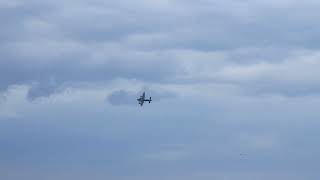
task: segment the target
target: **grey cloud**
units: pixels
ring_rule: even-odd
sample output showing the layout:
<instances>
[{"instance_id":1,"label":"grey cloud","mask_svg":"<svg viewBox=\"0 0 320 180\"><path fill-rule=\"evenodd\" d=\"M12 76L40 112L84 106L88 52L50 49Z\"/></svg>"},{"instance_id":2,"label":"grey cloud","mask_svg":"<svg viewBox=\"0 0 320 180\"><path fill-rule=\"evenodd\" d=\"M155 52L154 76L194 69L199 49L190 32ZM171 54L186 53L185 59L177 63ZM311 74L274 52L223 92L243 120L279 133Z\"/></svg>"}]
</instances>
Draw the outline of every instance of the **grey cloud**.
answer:
<instances>
[{"instance_id":1,"label":"grey cloud","mask_svg":"<svg viewBox=\"0 0 320 180\"><path fill-rule=\"evenodd\" d=\"M66 56L58 60L53 59L49 59L42 61L36 59L26 61L21 58L23 57L15 57L15 59L5 60L1 62L1 73L6 74L0 77L1 81L0 85L4 90L8 85L15 84L28 84L34 81L42 83L47 81L53 77L56 81L58 86L64 83L91 82L107 82L119 78L135 79L147 81L154 81L158 82L165 81L176 74L176 67L175 62L170 60L170 57L160 56L158 58L156 54L145 55L141 54L141 57L133 52L133 55L128 54L124 56L123 55L110 57L102 55L102 61L95 64L88 63L90 59L89 57L88 62L84 59L78 61L69 59L73 58L82 59L78 56L73 57L69 54L65 54ZM153 61L149 61L148 58L153 59ZM133 64L130 62L132 61L136 62ZM161 61L161 57L165 58Z\"/></svg>"},{"instance_id":2,"label":"grey cloud","mask_svg":"<svg viewBox=\"0 0 320 180\"><path fill-rule=\"evenodd\" d=\"M52 77L56 78L58 83L84 81L103 81L118 78L133 78L147 80L154 79L162 79L162 74L170 74L175 71L175 67L170 65L170 60L160 60L160 58L155 56L145 57L137 52L126 49L123 45L119 46L123 51L119 54L111 56L105 55L102 65L96 66L91 66L89 62L93 61L92 56L106 49L98 47L101 45L93 42L88 45L82 46L88 42L83 41L80 34L76 31L83 29L83 22L87 21L79 16L82 10L87 10L81 3L74 5L76 11L71 11L70 16L65 16L63 9L60 5L65 2L58 2L54 5L52 9L59 12L56 17L47 9L51 4L50 0L48 4L31 2L30 4L24 3L12 9L6 8L2 12L7 22L15 22L14 17L17 15L19 23L9 24L5 25L9 30L2 34L9 40L2 39L0 43L2 48L1 77L1 86L3 90L10 85L15 84L25 84L33 81L42 82ZM130 32L127 27L131 27L133 23L123 22L124 26L117 25L109 22L107 23L105 16L117 23L117 18L120 18L121 11L110 18L108 14L102 14L100 19L104 22L93 22L90 13L83 15L89 18L90 22L97 24L106 24L114 33L110 32L101 26L97 27L89 25L85 25L88 29L83 33L94 41L102 39L103 34L114 38L120 29ZM39 25L50 25L45 29L39 29ZM65 18L76 18L70 24ZM147 58L159 60L151 62L146 61ZM70 30L64 26L76 27ZM123 53L126 51L130 51L133 53ZM96 33L96 30L101 31L101 33ZM140 62L141 58L146 60ZM70 4L66 2L68 8ZM79 14L77 14L77 10L80 10ZM29 21L33 24L28 25ZM35 10L39 7L39 11ZM49 28L57 28L54 30ZM21 10L26 8L26 11ZM93 8L92 12L96 11ZM75 35L76 37L68 36ZM154 66L158 67L156 70Z\"/></svg>"},{"instance_id":3,"label":"grey cloud","mask_svg":"<svg viewBox=\"0 0 320 180\"><path fill-rule=\"evenodd\" d=\"M136 93L130 92L123 90L118 90L120 91L115 91L110 94L107 98L107 101L111 104L116 106L123 105L132 105L136 104Z\"/></svg>"},{"instance_id":4,"label":"grey cloud","mask_svg":"<svg viewBox=\"0 0 320 180\"><path fill-rule=\"evenodd\" d=\"M42 97L47 97L51 95L59 92L59 90L54 83L55 82L47 82L45 83L40 83L42 84L37 83L32 85L30 89L28 91L27 95L27 99L32 101ZM61 92L61 89L60 90Z\"/></svg>"},{"instance_id":5,"label":"grey cloud","mask_svg":"<svg viewBox=\"0 0 320 180\"><path fill-rule=\"evenodd\" d=\"M282 82L259 81L249 84L239 84L242 88L242 93L246 95L254 96L273 95L277 95L291 97L316 96L320 96L320 88L318 85L314 84L305 84L301 82L292 83Z\"/></svg>"},{"instance_id":6,"label":"grey cloud","mask_svg":"<svg viewBox=\"0 0 320 180\"><path fill-rule=\"evenodd\" d=\"M0 3L1 12L0 13L0 19L2 23L2 27L0 31L0 35L1 39L0 43L1 47L7 43L11 43L23 40L30 40L31 37L36 35L29 32L26 28L24 23L29 19L43 17L43 18L48 14L52 13L55 9L54 6L51 6L50 3L31 0L27 2L21 1L16 1L11 5L7 6L3 5L2 7Z\"/></svg>"},{"instance_id":7,"label":"grey cloud","mask_svg":"<svg viewBox=\"0 0 320 180\"><path fill-rule=\"evenodd\" d=\"M6 98L3 92L0 91L0 104L5 101Z\"/></svg>"},{"instance_id":8,"label":"grey cloud","mask_svg":"<svg viewBox=\"0 0 320 180\"><path fill-rule=\"evenodd\" d=\"M6 19L0 43L2 59L0 63L1 75L0 88L4 89L13 84L29 84L34 81L41 83L47 81L51 76L55 78L58 86L80 82L103 82L118 78L137 79L142 81L159 83L175 81L176 77L189 76L185 72L182 59L177 58L182 52L173 50L186 49L196 52L222 52L227 56L226 60L232 65L253 64L263 62L280 62L289 57L291 52L303 48L315 49L319 46L315 42L319 26L311 20L317 16L316 9L319 4L310 2L300 3L255 2L251 1L241 2L227 1L221 2L201 1L196 3L192 1L182 2L183 1L157 2L157 8L147 2L137 0L135 5L129 7L122 3L111 1L106 2L100 1L86 2L81 0L74 4L70 1L54 1L22 3L13 7L3 7L2 17ZM194 59L194 65L202 61ZM219 67L211 65L215 72ZM286 16L294 11L295 16ZM305 87L312 91L313 87ZM274 8L275 4L280 8ZM224 78L218 81L226 81ZM213 57L212 61L217 61Z\"/></svg>"},{"instance_id":9,"label":"grey cloud","mask_svg":"<svg viewBox=\"0 0 320 180\"><path fill-rule=\"evenodd\" d=\"M149 96L152 96L153 101L159 101L167 99L174 99L178 97L178 95L174 92L166 90L159 88L160 89L155 88L151 88L145 87L144 90Z\"/></svg>"},{"instance_id":10,"label":"grey cloud","mask_svg":"<svg viewBox=\"0 0 320 180\"><path fill-rule=\"evenodd\" d=\"M313 30L302 28L311 22L305 20L311 19L316 15L312 12L317 10L312 8L312 5L299 6L299 5L287 8L273 8L272 5L264 3L256 3L252 1L241 2L229 1L223 2L211 2L207 3L197 2L186 6L184 2L180 4L186 9L185 12L177 11L171 19L170 15L161 17L171 22L176 21L176 28L155 33L165 35L161 38L154 38L158 40L153 42L153 38L150 38L146 46L146 41L143 45L148 47L161 48L182 48L203 50L234 49L244 47L258 47L262 48L271 46L279 48L290 47L319 47L311 40L312 36L317 34ZM299 18L286 15L299 9L298 14ZM312 29L318 29L318 25L314 24ZM305 33L305 31L313 31L309 33Z\"/></svg>"}]
</instances>

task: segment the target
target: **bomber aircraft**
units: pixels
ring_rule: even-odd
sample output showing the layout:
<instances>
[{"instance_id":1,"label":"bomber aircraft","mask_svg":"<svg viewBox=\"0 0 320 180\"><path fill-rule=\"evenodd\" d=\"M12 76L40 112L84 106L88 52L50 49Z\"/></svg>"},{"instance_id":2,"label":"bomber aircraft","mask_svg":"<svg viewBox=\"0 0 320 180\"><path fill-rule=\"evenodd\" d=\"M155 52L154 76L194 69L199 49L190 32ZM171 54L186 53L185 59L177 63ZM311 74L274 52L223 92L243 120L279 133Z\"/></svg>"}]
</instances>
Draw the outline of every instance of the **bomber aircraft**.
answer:
<instances>
[{"instance_id":1,"label":"bomber aircraft","mask_svg":"<svg viewBox=\"0 0 320 180\"><path fill-rule=\"evenodd\" d=\"M139 102L140 106L143 106L144 102L146 101L150 103L151 103L152 100L151 97L149 99L145 99L145 92L143 92L142 96L139 96L141 97L136 100Z\"/></svg>"}]
</instances>

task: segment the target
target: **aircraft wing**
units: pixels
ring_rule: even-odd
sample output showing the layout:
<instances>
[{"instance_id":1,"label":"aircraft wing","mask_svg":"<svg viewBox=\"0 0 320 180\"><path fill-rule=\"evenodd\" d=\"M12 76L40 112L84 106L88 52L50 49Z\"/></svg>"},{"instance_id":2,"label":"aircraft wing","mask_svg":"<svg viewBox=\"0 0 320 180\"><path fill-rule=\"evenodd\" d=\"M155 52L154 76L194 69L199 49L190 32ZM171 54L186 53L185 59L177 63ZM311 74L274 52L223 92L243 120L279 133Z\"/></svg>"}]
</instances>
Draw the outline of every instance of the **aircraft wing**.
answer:
<instances>
[{"instance_id":1,"label":"aircraft wing","mask_svg":"<svg viewBox=\"0 0 320 180\"><path fill-rule=\"evenodd\" d=\"M143 92L142 97L141 95L139 99L136 100L138 100L140 105L143 106L143 105L145 101L145 92Z\"/></svg>"}]
</instances>

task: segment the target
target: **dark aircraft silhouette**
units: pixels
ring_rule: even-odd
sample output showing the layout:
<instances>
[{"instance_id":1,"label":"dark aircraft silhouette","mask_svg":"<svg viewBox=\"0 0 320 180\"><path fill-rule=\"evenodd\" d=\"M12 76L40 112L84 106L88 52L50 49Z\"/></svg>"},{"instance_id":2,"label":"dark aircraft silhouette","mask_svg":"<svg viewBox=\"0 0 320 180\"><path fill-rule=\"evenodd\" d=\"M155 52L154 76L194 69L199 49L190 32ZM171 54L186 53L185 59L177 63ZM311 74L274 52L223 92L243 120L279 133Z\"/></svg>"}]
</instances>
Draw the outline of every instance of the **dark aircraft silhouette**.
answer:
<instances>
[{"instance_id":1,"label":"dark aircraft silhouette","mask_svg":"<svg viewBox=\"0 0 320 180\"><path fill-rule=\"evenodd\" d=\"M143 92L142 96L139 96L141 97L136 100L139 102L140 106L143 106L144 102L146 101L150 103L151 103L152 100L151 97L149 99L145 99L145 92Z\"/></svg>"}]
</instances>

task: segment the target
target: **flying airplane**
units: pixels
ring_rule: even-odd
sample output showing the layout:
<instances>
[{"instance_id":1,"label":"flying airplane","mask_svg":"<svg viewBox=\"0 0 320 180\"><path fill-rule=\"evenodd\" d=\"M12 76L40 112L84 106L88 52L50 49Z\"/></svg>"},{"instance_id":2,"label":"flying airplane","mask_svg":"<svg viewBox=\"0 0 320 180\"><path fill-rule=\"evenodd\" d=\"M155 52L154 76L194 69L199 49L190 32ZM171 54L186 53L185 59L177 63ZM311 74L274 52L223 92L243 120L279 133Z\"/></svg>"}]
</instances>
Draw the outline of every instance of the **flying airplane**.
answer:
<instances>
[{"instance_id":1,"label":"flying airplane","mask_svg":"<svg viewBox=\"0 0 320 180\"><path fill-rule=\"evenodd\" d=\"M151 97L149 99L145 99L145 92L143 92L142 96L139 96L141 97L136 100L139 102L140 106L143 106L144 102L146 101L150 103L151 103L152 100Z\"/></svg>"}]
</instances>

